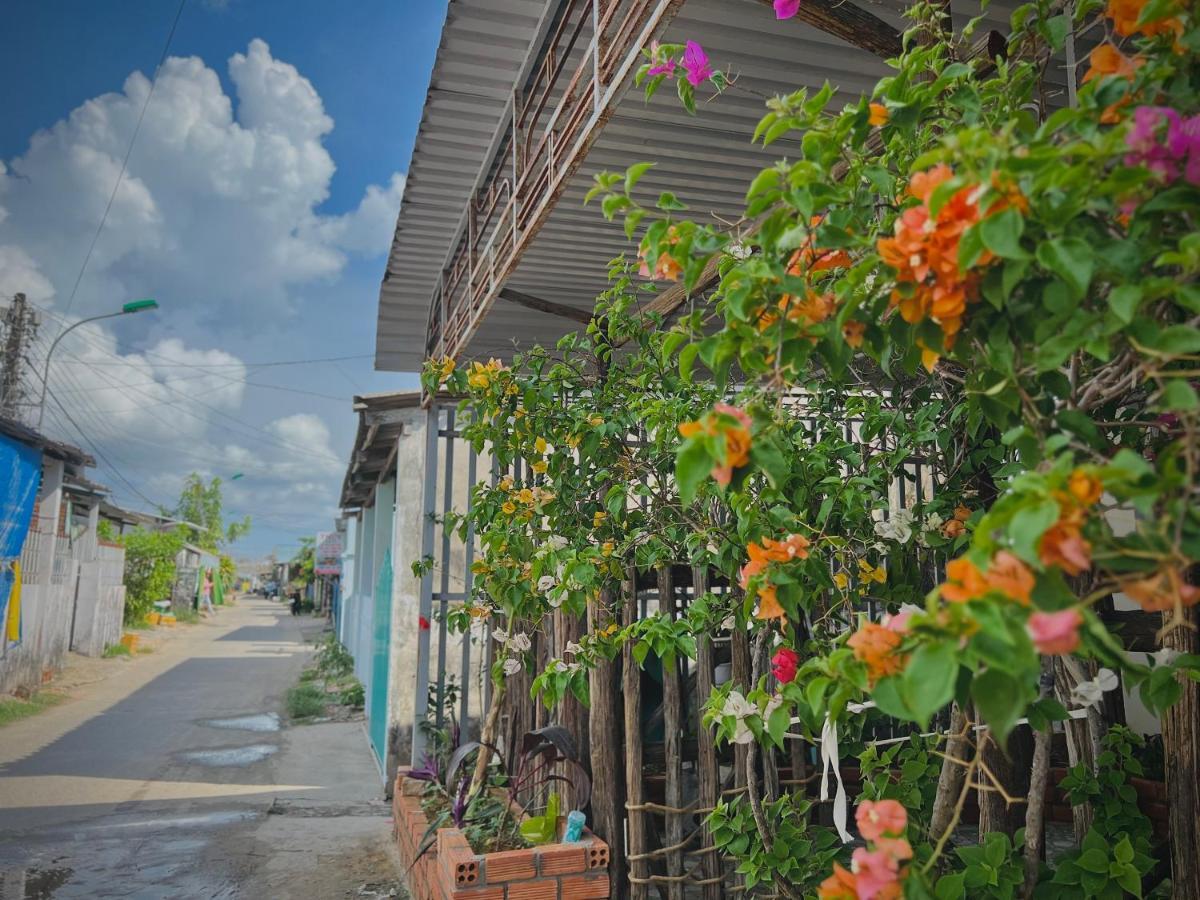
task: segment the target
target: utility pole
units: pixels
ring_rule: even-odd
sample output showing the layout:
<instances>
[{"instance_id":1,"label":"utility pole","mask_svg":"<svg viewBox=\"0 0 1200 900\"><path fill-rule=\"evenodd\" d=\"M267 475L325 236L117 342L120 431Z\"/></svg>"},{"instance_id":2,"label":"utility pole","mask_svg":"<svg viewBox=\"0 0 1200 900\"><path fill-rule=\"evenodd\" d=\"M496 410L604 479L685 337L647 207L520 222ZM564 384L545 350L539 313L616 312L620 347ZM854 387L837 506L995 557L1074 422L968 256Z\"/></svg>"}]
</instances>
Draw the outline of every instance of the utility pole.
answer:
<instances>
[{"instance_id":1,"label":"utility pole","mask_svg":"<svg viewBox=\"0 0 1200 900\"><path fill-rule=\"evenodd\" d=\"M26 374L33 369L29 355L40 321L38 314L27 302L24 293L17 293L0 318L0 337L3 347L0 363L0 416L11 420L24 421L31 417L32 404Z\"/></svg>"}]
</instances>

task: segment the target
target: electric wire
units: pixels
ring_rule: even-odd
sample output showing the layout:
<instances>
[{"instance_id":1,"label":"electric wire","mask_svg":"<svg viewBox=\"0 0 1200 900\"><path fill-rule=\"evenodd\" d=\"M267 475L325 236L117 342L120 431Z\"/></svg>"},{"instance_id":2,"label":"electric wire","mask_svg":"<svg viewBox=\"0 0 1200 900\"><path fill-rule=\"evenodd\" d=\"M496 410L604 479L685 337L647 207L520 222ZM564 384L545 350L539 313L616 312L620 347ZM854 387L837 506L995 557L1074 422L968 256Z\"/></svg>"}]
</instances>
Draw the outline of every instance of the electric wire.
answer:
<instances>
[{"instance_id":1,"label":"electric wire","mask_svg":"<svg viewBox=\"0 0 1200 900\"><path fill-rule=\"evenodd\" d=\"M149 90L140 110L115 183L99 223L91 241L65 306L65 311L69 312L98 240L106 222L122 182L148 107L155 91L158 77L165 62L182 13L187 0L180 0L152 78Z\"/></svg>"}]
</instances>

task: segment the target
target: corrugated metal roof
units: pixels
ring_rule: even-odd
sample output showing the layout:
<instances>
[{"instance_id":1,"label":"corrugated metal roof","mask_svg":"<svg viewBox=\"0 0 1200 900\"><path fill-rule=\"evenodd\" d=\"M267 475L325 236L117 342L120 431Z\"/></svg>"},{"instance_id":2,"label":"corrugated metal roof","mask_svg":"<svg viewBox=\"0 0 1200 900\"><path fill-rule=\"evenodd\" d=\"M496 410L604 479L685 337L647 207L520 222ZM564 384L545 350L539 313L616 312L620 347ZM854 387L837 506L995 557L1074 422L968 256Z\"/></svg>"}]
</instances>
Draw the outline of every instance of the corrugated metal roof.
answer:
<instances>
[{"instance_id":1,"label":"corrugated metal roof","mask_svg":"<svg viewBox=\"0 0 1200 900\"><path fill-rule=\"evenodd\" d=\"M647 199L669 189L691 207L692 215L736 219L744 206L745 189L757 172L795 147L781 141L764 150L748 141L764 110L764 98L805 85L816 90L828 79L850 103L888 71L884 61L800 21L779 22L762 0L687 0L661 39L672 42L699 40L715 65L735 75L737 85L690 117L667 85L647 104L640 90L629 90L506 285L546 300L588 310L607 285L607 261L633 248L618 224L605 223L597 206L583 207L583 198L598 170L621 170L644 159L657 163L638 186ZM377 330L376 367L384 370L416 370L423 360L430 298L524 55L521 44L528 46L548 8L539 2L452 0L410 171L387 276L381 290ZM578 325L498 298L468 347L467 357L509 356L515 346L551 343ZM1005 32L1013 2L991 4L981 26ZM871 4L870 11L902 29L902 0ZM975 0L954 3L957 25L979 12ZM494 34L497 5L508 12L504 34Z\"/></svg>"}]
</instances>

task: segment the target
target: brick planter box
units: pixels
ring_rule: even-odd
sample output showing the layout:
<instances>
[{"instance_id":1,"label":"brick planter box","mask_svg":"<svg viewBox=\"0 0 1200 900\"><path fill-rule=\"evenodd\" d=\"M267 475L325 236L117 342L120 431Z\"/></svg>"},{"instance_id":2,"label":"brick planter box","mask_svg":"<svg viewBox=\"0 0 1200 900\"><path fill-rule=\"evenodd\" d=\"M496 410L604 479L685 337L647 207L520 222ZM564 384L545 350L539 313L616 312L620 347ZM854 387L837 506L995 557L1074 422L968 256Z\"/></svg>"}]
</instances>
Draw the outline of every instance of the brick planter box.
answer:
<instances>
[{"instance_id":1,"label":"brick planter box","mask_svg":"<svg viewBox=\"0 0 1200 900\"><path fill-rule=\"evenodd\" d=\"M407 767L398 771L393 800L394 834L402 861L406 867L409 890L414 900L589 900L609 897L609 846L585 828L582 842L569 844L558 843L517 850L476 855L458 828L439 828L435 844L413 864L429 825L419 801L425 782L406 779Z\"/></svg>"}]
</instances>

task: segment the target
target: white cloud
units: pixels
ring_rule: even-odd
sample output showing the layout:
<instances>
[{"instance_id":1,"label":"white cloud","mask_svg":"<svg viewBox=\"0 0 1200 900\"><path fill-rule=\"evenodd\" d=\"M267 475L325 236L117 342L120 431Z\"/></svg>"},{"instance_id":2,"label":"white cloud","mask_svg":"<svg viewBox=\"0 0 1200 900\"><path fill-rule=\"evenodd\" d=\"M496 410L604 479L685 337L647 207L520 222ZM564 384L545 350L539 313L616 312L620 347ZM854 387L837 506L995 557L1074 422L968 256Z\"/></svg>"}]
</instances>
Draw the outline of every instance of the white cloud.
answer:
<instances>
[{"instance_id":1,"label":"white cloud","mask_svg":"<svg viewBox=\"0 0 1200 900\"><path fill-rule=\"evenodd\" d=\"M168 59L162 69L126 170L72 311L95 311L115 297L137 294L139 284L163 285L163 301L212 317L236 312L242 320L264 321L288 312L289 288L337 276L351 254L375 255L388 247L404 176L393 176L385 186L369 186L354 212L330 217L315 211L328 197L335 164L322 142L334 125L313 85L290 64L273 58L265 41L253 40L244 53L235 54L227 64L235 98L225 94L217 74L196 57ZM0 244L17 244L33 259L63 299L71 288L86 248L110 198L129 139L150 88L150 80L137 71L127 78L122 91L91 98L49 129L34 134L27 152L0 169Z\"/></svg>"},{"instance_id":2,"label":"white cloud","mask_svg":"<svg viewBox=\"0 0 1200 900\"><path fill-rule=\"evenodd\" d=\"M226 485L230 508L262 513L270 522L296 522L333 514L345 464L326 418L272 402L296 396L246 390L256 371L223 347L227 335L262 334L265 357L294 358L305 351L270 339L296 313L296 291L321 285L335 287L351 257L375 257L387 251L404 187L402 173L367 188L356 206L338 216L316 211L329 197L335 164L323 142L335 125L315 88L294 66L273 57L266 42L255 40L227 62L232 96L226 94L217 73L197 57L169 58L162 68L119 190L111 193L151 82L140 72L131 73L120 91L95 96L31 139L25 154L0 163L0 303L19 290L52 312L43 328L43 347L66 322L109 311L125 300L154 295L163 307L156 315L80 328L61 343L51 370L50 389L84 430L128 477L156 500L171 500L187 472L241 478ZM110 196L111 209L70 312L63 307ZM75 443L82 441L51 403L47 429ZM140 335L144 350L123 354L114 333ZM109 471L98 475L120 488Z\"/></svg>"}]
</instances>

